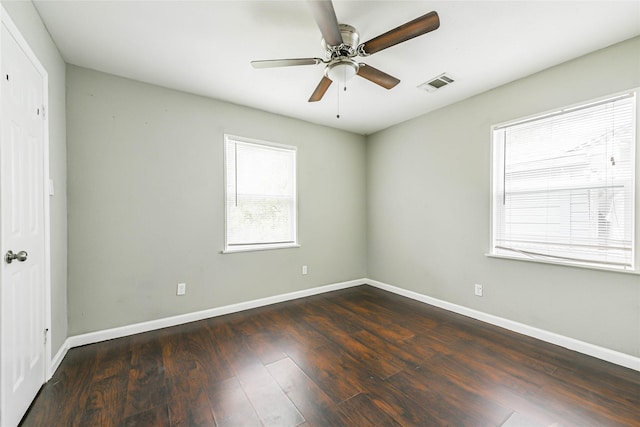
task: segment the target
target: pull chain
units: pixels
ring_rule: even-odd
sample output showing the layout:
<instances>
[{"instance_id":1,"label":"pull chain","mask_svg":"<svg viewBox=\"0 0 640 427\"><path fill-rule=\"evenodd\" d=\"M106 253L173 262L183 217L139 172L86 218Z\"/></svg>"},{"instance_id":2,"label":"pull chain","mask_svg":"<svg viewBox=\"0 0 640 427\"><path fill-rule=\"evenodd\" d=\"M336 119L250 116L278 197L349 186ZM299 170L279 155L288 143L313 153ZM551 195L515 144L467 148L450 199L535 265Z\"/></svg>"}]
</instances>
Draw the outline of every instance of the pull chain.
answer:
<instances>
[{"instance_id":1,"label":"pull chain","mask_svg":"<svg viewBox=\"0 0 640 427\"><path fill-rule=\"evenodd\" d=\"M336 118L339 119L340 117L340 87L338 83L337 94L337 113ZM346 82L345 82L343 87L343 91L346 92L347 90Z\"/></svg>"},{"instance_id":2,"label":"pull chain","mask_svg":"<svg viewBox=\"0 0 640 427\"><path fill-rule=\"evenodd\" d=\"M338 82L337 87L337 93L338 91L337 100L337 113L336 118L339 119L340 117L340 85ZM343 79L343 89L346 93L347 88L346 84L347 80L347 72L345 67L343 71L344 72Z\"/></svg>"},{"instance_id":3,"label":"pull chain","mask_svg":"<svg viewBox=\"0 0 640 427\"><path fill-rule=\"evenodd\" d=\"M340 87L338 83L337 88L337 113L336 118L339 119L340 117Z\"/></svg>"}]
</instances>

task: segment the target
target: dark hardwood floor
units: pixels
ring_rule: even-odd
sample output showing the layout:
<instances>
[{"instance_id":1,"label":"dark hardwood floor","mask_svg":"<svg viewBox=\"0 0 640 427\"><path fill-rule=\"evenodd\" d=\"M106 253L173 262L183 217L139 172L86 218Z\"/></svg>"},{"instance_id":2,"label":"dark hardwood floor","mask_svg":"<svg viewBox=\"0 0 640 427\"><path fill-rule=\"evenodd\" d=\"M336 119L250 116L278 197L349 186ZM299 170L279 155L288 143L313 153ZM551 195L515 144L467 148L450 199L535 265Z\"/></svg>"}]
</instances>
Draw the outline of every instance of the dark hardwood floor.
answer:
<instances>
[{"instance_id":1,"label":"dark hardwood floor","mask_svg":"<svg viewBox=\"0 0 640 427\"><path fill-rule=\"evenodd\" d=\"M505 426L640 426L640 373L367 286L362 286L72 349L68 353L52 380L44 386L21 425L26 426Z\"/></svg>"}]
</instances>

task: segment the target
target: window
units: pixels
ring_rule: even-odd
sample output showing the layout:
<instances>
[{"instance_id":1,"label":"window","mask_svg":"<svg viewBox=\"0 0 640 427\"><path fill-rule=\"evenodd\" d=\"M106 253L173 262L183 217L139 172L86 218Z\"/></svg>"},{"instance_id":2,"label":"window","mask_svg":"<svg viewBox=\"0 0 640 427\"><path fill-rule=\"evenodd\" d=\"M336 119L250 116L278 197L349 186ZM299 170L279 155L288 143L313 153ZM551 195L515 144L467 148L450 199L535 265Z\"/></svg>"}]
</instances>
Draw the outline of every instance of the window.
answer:
<instances>
[{"instance_id":1,"label":"window","mask_svg":"<svg viewBox=\"0 0 640 427\"><path fill-rule=\"evenodd\" d=\"M635 231L635 164L636 96L635 91L551 113L493 127L493 173L492 240L491 255L503 256L612 269L635 271L634 237Z\"/></svg>"},{"instance_id":2,"label":"window","mask_svg":"<svg viewBox=\"0 0 640 427\"><path fill-rule=\"evenodd\" d=\"M226 230L225 252L277 248L297 246L296 159L296 148L237 137L225 134Z\"/></svg>"}]
</instances>

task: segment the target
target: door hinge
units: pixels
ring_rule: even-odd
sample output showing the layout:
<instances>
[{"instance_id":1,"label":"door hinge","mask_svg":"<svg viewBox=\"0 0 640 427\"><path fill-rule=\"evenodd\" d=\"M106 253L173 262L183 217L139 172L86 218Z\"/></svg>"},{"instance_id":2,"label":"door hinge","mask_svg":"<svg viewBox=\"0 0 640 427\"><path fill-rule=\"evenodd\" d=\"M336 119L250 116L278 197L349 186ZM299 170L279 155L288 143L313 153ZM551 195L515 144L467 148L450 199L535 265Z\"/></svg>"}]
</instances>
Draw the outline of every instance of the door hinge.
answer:
<instances>
[{"instance_id":1,"label":"door hinge","mask_svg":"<svg viewBox=\"0 0 640 427\"><path fill-rule=\"evenodd\" d=\"M46 346L47 342L47 338L49 330L48 328L45 328L44 333L44 343Z\"/></svg>"},{"instance_id":2,"label":"door hinge","mask_svg":"<svg viewBox=\"0 0 640 427\"><path fill-rule=\"evenodd\" d=\"M45 107L46 106L42 105L38 107L37 108L37 112L36 110L37 115L42 117L44 120L46 112Z\"/></svg>"}]
</instances>

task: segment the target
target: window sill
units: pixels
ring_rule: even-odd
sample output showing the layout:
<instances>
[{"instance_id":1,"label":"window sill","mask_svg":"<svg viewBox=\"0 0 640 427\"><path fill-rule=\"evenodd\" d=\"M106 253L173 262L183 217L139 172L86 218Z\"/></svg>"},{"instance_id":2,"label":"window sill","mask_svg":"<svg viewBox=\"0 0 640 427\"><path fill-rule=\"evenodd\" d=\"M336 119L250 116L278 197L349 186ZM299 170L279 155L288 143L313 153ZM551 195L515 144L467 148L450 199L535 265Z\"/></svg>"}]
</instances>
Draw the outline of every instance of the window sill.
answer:
<instances>
[{"instance_id":1,"label":"window sill","mask_svg":"<svg viewBox=\"0 0 640 427\"><path fill-rule=\"evenodd\" d=\"M293 248L299 248L301 245L294 243L286 243L288 244L268 245L259 245L243 246L235 248L228 248L220 252L223 254L228 254L244 252L249 252L262 251L282 249Z\"/></svg>"},{"instance_id":2,"label":"window sill","mask_svg":"<svg viewBox=\"0 0 640 427\"><path fill-rule=\"evenodd\" d=\"M498 254L486 253L485 256L490 258L505 259L519 261L547 264L568 267L587 269L618 273L637 275L640 275L640 271L636 270L626 270L594 265L583 265L565 262L540 259L527 258Z\"/></svg>"}]
</instances>

